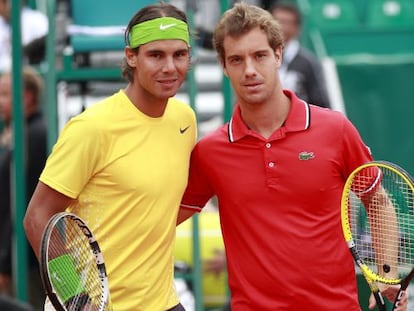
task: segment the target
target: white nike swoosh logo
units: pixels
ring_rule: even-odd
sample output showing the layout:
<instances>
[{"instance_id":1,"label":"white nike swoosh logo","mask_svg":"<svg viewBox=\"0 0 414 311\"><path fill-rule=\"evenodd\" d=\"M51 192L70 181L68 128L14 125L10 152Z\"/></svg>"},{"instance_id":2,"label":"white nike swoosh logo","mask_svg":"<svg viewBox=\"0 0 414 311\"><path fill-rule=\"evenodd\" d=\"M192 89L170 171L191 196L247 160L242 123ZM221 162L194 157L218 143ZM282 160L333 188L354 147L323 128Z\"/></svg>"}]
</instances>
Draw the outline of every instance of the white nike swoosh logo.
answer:
<instances>
[{"instance_id":1,"label":"white nike swoosh logo","mask_svg":"<svg viewBox=\"0 0 414 311\"><path fill-rule=\"evenodd\" d=\"M165 25L161 24L160 26L160 30L165 30L172 27L176 25L175 23L173 24L169 24Z\"/></svg>"}]
</instances>

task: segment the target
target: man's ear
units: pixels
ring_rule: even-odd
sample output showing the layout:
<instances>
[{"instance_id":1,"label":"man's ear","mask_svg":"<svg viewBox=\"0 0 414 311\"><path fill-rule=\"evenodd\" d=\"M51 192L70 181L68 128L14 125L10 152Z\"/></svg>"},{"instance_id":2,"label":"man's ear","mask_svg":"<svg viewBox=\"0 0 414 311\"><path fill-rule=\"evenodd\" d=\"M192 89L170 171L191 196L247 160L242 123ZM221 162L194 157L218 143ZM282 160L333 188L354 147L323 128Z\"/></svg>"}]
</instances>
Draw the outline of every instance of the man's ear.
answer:
<instances>
[{"instance_id":1,"label":"man's ear","mask_svg":"<svg viewBox=\"0 0 414 311\"><path fill-rule=\"evenodd\" d=\"M25 106L24 108L26 109L31 105L36 102L36 99L34 93L32 91L24 90L23 95L23 101Z\"/></svg>"},{"instance_id":2,"label":"man's ear","mask_svg":"<svg viewBox=\"0 0 414 311\"><path fill-rule=\"evenodd\" d=\"M228 73L224 62L221 62L222 67L224 75L227 77L228 77Z\"/></svg>"},{"instance_id":3,"label":"man's ear","mask_svg":"<svg viewBox=\"0 0 414 311\"><path fill-rule=\"evenodd\" d=\"M137 55L136 51L135 51L128 46L126 47L125 48L125 55L127 63L130 67L136 67L136 59Z\"/></svg>"},{"instance_id":4,"label":"man's ear","mask_svg":"<svg viewBox=\"0 0 414 311\"><path fill-rule=\"evenodd\" d=\"M39 105L39 100L37 99L33 91L28 90L24 90L23 95L23 103L24 115L27 117L31 115L37 110Z\"/></svg>"},{"instance_id":5,"label":"man's ear","mask_svg":"<svg viewBox=\"0 0 414 311\"><path fill-rule=\"evenodd\" d=\"M274 52L275 53L275 57L278 63L281 64L282 59L283 55L283 51L282 46L281 48L280 46L276 48Z\"/></svg>"}]
</instances>

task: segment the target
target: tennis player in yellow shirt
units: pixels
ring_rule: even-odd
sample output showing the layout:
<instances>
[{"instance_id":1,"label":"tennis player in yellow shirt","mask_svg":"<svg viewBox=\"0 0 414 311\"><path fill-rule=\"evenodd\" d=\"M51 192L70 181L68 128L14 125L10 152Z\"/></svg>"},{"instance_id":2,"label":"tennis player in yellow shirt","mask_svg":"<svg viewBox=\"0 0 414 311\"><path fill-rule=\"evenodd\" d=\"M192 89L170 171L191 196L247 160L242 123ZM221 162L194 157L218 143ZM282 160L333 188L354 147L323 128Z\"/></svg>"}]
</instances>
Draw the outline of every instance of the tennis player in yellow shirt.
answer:
<instances>
[{"instance_id":1,"label":"tennis player in yellow shirt","mask_svg":"<svg viewBox=\"0 0 414 311\"><path fill-rule=\"evenodd\" d=\"M170 4L160 3L145 7L134 15L127 26L125 34L126 43L123 73L128 82L125 88L95 104L68 122L53 148L28 207L24 222L24 227L29 241L38 257L43 229L52 215L65 210L81 216L96 235L105 259L108 275L113 309L117 311L146 310L150 311L183 310L174 288L173 250L177 215L180 201L187 183L190 153L196 141L196 115L188 105L173 98L185 79L190 63L190 35L185 13Z\"/></svg>"}]
</instances>

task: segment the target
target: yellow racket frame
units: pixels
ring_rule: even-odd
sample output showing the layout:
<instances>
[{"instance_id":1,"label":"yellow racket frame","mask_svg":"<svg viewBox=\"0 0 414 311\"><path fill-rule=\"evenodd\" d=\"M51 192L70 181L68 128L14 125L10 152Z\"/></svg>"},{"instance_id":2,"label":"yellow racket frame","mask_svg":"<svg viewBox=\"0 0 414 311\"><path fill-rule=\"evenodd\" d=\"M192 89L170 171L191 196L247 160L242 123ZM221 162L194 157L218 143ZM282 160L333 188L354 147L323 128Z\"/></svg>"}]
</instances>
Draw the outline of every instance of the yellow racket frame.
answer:
<instances>
[{"instance_id":1,"label":"yellow racket frame","mask_svg":"<svg viewBox=\"0 0 414 311\"><path fill-rule=\"evenodd\" d=\"M399 278L386 278L372 271L369 267L359 256L355 247L355 243L353 239L351 229L349 217L349 209L348 198L350 194L353 180L356 174L365 168L376 167L389 170L400 176L411 188L414 194L414 186L408 174L403 169L392 163L384 161L373 161L364 164L358 167L351 173L347 179L343 189L341 201L341 220L344 237L352 254L356 262L368 282L379 282L384 284L393 285L400 284L402 280Z\"/></svg>"}]
</instances>

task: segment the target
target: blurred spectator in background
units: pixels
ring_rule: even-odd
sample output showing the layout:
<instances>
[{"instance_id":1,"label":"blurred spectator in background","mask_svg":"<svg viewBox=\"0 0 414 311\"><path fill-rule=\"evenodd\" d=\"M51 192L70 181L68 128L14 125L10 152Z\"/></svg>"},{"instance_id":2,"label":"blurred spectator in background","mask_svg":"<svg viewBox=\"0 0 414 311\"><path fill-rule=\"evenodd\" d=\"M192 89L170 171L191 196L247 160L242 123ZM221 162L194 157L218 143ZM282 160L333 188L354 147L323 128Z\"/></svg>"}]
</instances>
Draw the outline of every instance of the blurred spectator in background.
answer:
<instances>
[{"instance_id":1,"label":"blurred spectator in background","mask_svg":"<svg viewBox=\"0 0 414 311\"><path fill-rule=\"evenodd\" d=\"M0 292L9 295L13 295L12 288L12 256L13 216L12 204L11 169L13 146L11 123L12 123L12 75L8 72L0 76L0 118L4 125L3 131L0 135L1 140L0 157L0 274ZM42 115L40 106L43 87L43 82L41 78L35 70L27 67L23 71L23 106L25 117L25 157L26 203L34 190L41 172L45 164L47 153L47 131L46 124ZM28 247L29 261L29 298L32 305L35 306L43 307L44 293L40 278L37 261L32 251Z\"/></svg>"},{"instance_id":2,"label":"blurred spectator in background","mask_svg":"<svg viewBox=\"0 0 414 311\"><path fill-rule=\"evenodd\" d=\"M214 252L214 256L211 258L205 260L203 264L205 272L212 273L216 275L220 275L222 273L226 273L227 269L226 261L226 257L225 250L223 249L215 249ZM231 304L229 300L223 307L220 311L231 311Z\"/></svg>"},{"instance_id":3,"label":"blurred spectator in background","mask_svg":"<svg viewBox=\"0 0 414 311\"><path fill-rule=\"evenodd\" d=\"M326 87L326 81L319 60L308 50L302 46L299 41L299 37L302 23L302 16L297 6L292 3L279 1L271 6L270 11L274 18L278 21L282 28L285 42L283 53L282 65L279 71L280 76L283 87L294 91L298 97L306 101L311 104L331 108Z\"/></svg>"},{"instance_id":4,"label":"blurred spectator in background","mask_svg":"<svg viewBox=\"0 0 414 311\"><path fill-rule=\"evenodd\" d=\"M207 272L212 273L218 275L226 272L226 260L225 253L224 249L215 249L214 252L214 256L204 261L204 270Z\"/></svg>"},{"instance_id":5,"label":"blurred spectator in background","mask_svg":"<svg viewBox=\"0 0 414 311\"><path fill-rule=\"evenodd\" d=\"M48 20L46 15L39 11L34 10L26 6L26 1L22 1L23 5L21 11L21 36L24 53L27 63L32 64L37 64L44 58L45 48L45 40L48 30ZM10 70L12 62L12 48L11 7L11 0L0 0L0 73Z\"/></svg>"},{"instance_id":6,"label":"blurred spectator in background","mask_svg":"<svg viewBox=\"0 0 414 311\"><path fill-rule=\"evenodd\" d=\"M265 10L269 10L270 9L272 5L276 4L279 0L263 0L259 1L261 2L261 7L265 9Z\"/></svg>"}]
</instances>

